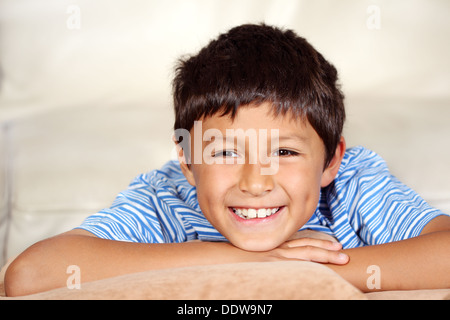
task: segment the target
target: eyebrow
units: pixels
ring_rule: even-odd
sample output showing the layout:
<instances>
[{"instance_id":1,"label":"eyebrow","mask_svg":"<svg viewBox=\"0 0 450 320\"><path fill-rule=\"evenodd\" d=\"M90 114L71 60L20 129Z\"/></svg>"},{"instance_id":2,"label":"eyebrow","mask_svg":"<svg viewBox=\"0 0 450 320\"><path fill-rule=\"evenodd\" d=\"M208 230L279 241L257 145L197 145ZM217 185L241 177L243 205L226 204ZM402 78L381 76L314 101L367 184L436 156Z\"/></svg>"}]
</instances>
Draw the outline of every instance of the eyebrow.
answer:
<instances>
[{"instance_id":1,"label":"eyebrow","mask_svg":"<svg viewBox=\"0 0 450 320\"><path fill-rule=\"evenodd\" d=\"M278 140L281 141L290 141L294 140L295 141L299 141L303 143L306 143L310 141L310 138L299 134L294 134L290 135L283 135L278 137Z\"/></svg>"},{"instance_id":2,"label":"eyebrow","mask_svg":"<svg viewBox=\"0 0 450 320\"><path fill-rule=\"evenodd\" d=\"M278 138L278 141L281 142L291 141L303 143L308 143L310 140L310 138L299 134L293 134L277 136L273 136L273 138L270 134L268 137L270 139L274 138ZM221 140L223 142L229 142L234 143L237 136L233 136L223 135ZM214 138L210 140L203 140L207 146L208 145L212 143L215 142L217 137L213 135Z\"/></svg>"},{"instance_id":3,"label":"eyebrow","mask_svg":"<svg viewBox=\"0 0 450 320\"><path fill-rule=\"evenodd\" d=\"M206 139L206 141L204 136L202 140L207 145L208 145L212 143L217 141L218 140L224 142L234 142L235 136L232 136L222 135L222 139L217 139L218 137L214 135L211 136Z\"/></svg>"}]
</instances>

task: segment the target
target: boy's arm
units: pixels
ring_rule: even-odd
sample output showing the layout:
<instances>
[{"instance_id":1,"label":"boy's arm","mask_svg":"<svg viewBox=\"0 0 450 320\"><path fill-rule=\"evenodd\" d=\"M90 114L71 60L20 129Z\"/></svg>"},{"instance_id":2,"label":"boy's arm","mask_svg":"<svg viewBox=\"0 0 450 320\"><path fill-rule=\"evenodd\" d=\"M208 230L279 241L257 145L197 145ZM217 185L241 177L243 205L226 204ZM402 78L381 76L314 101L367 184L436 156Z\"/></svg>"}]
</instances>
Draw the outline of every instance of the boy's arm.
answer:
<instances>
[{"instance_id":1,"label":"boy's arm","mask_svg":"<svg viewBox=\"0 0 450 320\"><path fill-rule=\"evenodd\" d=\"M86 282L127 274L150 270L183 267L195 265L221 264L241 262L264 261L277 260L271 252L250 252L239 249L226 242L193 242L169 244L150 244L123 242L101 239L84 230L76 229L66 233L37 243L26 250L11 264L7 270L5 278L5 288L7 296L17 296L30 294L66 286L69 275L67 271L69 266L75 265L79 268L81 281ZM296 240L296 258L327 263L345 263L338 258L341 246L332 241L320 239L305 238Z\"/></svg>"},{"instance_id":2,"label":"boy's arm","mask_svg":"<svg viewBox=\"0 0 450 320\"><path fill-rule=\"evenodd\" d=\"M8 268L5 275L5 289L7 296L21 296L49 290L66 286L66 282L69 276L67 272L69 266L75 265L79 268L81 281L86 282L154 269L159 269L188 266L194 264L208 264L210 260L228 258L231 264L239 252L226 252L234 249L226 244L216 243L202 243L198 242L175 244L149 244L125 242L101 239L84 230L76 229L61 235L38 242L26 250L14 260ZM247 254L237 258L240 261L247 258ZM224 253L222 257L215 256L220 252Z\"/></svg>"},{"instance_id":3,"label":"boy's arm","mask_svg":"<svg viewBox=\"0 0 450 320\"><path fill-rule=\"evenodd\" d=\"M349 263L343 266L333 265L327 265L361 290L365 292L383 290L404 290L423 289L450 288L450 216L439 216L431 221L423 230L420 236L406 240L379 245L343 250L350 258Z\"/></svg>"},{"instance_id":4,"label":"boy's arm","mask_svg":"<svg viewBox=\"0 0 450 320\"><path fill-rule=\"evenodd\" d=\"M226 242L192 242L176 244L153 244L131 243L100 239L83 230L74 230L62 235L42 241L29 248L16 259L7 270L5 280L5 288L8 295L24 295L65 286L68 277L67 268L71 265L78 265L82 282L86 282L131 273L155 269L173 268L186 266L261 261L298 260L307 260L325 263L339 274L361 290L366 292L372 290L367 284L372 271L369 266L376 266L375 272L379 271L380 287L375 286L375 290L395 290L445 288L450 288L450 257L448 253L450 246L450 217L440 216L430 222L419 237L387 244L344 250L340 251L340 245L328 240L306 238L290 240L279 247L267 252L252 252L241 250Z\"/></svg>"}]
</instances>

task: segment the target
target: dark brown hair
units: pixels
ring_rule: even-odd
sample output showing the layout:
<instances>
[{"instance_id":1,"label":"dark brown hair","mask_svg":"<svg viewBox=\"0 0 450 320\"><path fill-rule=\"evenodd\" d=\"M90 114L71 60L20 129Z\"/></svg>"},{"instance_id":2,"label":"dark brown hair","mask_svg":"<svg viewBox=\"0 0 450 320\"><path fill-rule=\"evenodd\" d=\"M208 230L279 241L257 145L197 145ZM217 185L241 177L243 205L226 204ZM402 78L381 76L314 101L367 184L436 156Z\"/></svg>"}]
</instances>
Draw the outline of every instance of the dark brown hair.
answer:
<instances>
[{"instance_id":1,"label":"dark brown hair","mask_svg":"<svg viewBox=\"0 0 450 320\"><path fill-rule=\"evenodd\" d=\"M331 64L305 40L290 30L284 30L262 24L260 25L244 25L236 27L212 41L196 55L179 60L173 84L173 92L175 115L174 129L182 129L191 130L195 121L218 113L234 117L239 107L253 103L257 105L266 102L271 102L275 113L284 115L290 112L296 117L306 118L324 142L326 153L325 165L329 163L333 157L341 136L345 118L344 97L337 83L338 77L336 68Z\"/></svg>"}]
</instances>

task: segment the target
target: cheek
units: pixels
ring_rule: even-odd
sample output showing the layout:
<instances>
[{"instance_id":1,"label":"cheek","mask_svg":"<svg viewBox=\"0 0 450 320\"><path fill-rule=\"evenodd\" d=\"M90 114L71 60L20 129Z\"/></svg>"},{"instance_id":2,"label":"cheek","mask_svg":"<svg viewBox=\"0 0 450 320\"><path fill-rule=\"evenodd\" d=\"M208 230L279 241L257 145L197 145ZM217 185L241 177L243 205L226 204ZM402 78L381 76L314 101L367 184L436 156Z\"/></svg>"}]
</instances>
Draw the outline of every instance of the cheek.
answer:
<instances>
[{"instance_id":1,"label":"cheek","mask_svg":"<svg viewBox=\"0 0 450 320\"><path fill-rule=\"evenodd\" d=\"M212 209L225 206L224 205L228 190L233 187L233 178L234 174L224 166L201 165L201 167L194 170L194 177L196 182L197 194L200 207L205 214Z\"/></svg>"},{"instance_id":2,"label":"cheek","mask_svg":"<svg viewBox=\"0 0 450 320\"><path fill-rule=\"evenodd\" d=\"M304 204L313 202L317 202L320 194L321 172L312 167L306 168L298 166L294 168L288 167L279 170L277 177L278 183L283 186L283 188L293 203L300 204Z\"/></svg>"}]
</instances>

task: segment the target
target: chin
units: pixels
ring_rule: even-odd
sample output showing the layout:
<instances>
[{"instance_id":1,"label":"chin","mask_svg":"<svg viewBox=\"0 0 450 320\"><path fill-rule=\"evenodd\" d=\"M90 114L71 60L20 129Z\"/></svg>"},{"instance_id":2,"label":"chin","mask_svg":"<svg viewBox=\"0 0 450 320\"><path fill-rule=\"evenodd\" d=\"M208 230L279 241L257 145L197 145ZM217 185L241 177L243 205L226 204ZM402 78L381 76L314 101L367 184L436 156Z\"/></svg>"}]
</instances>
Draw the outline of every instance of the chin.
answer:
<instances>
[{"instance_id":1,"label":"chin","mask_svg":"<svg viewBox=\"0 0 450 320\"><path fill-rule=\"evenodd\" d=\"M260 252L269 251L274 249L281 245L283 241L270 240L266 239L263 241L255 239L246 239L244 240L234 240L236 241L230 240L230 241L233 245L243 250L247 251Z\"/></svg>"}]
</instances>

